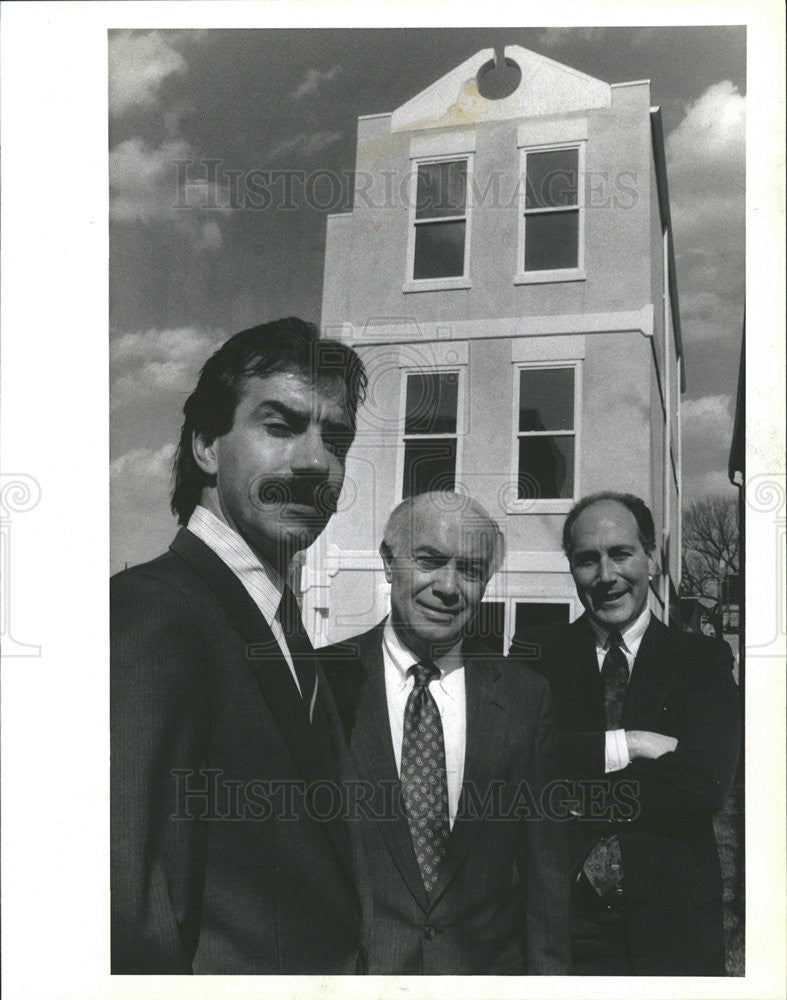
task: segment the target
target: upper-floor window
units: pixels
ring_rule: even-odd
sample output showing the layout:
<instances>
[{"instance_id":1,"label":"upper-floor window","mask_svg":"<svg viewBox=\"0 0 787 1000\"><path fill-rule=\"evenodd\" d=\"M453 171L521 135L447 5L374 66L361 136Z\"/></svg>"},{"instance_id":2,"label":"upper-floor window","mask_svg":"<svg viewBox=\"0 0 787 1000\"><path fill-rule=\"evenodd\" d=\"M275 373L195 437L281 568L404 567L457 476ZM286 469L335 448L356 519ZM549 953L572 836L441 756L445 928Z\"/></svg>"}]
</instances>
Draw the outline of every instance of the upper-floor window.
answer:
<instances>
[{"instance_id":1,"label":"upper-floor window","mask_svg":"<svg viewBox=\"0 0 787 1000\"><path fill-rule=\"evenodd\" d=\"M519 392L517 439L517 500L571 500L575 492L576 438L576 366L560 367L523 367L518 370Z\"/></svg>"},{"instance_id":2,"label":"upper-floor window","mask_svg":"<svg viewBox=\"0 0 787 1000\"><path fill-rule=\"evenodd\" d=\"M555 280L583 277L584 259L583 243L584 211L584 195L581 181L583 146L574 145L556 148L523 150L524 170L524 192L520 234L518 278L522 280Z\"/></svg>"},{"instance_id":3,"label":"upper-floor window","mask_svg":"<svg viewBox=\"0 0 787 1000\"><path fill-rule=\"evenodd\" d=\"M468 157L416 163L414 210L411 214L412 223L410 276L413 281L436 281L461 278L467 275L468 243Z\"/></svg>"},{"instance_id":4,"label":"upper-floor window","mask_svg":"<svg viewBox=\"0 0 787 1000\"><path fill-rule=\"evenodd\" d=\"M458 447L458 424L460 375L458 371L420 371L406 373L402 476L402 498L432 490L453 490L456 482Z\"/></svg>"}]
</instances>

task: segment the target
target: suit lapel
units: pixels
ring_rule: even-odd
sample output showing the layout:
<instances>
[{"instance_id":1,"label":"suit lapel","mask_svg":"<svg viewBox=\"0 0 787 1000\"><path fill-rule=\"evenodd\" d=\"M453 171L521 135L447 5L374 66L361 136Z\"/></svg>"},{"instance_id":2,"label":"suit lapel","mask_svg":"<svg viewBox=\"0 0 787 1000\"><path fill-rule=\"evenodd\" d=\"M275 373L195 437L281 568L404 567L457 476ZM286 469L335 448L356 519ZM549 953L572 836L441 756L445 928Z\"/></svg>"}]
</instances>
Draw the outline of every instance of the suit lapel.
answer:
<instances>
[{"instance_id":1,"label":"suit lapel","mask_svg":"<svg viewBox=\"0 0 787 1000\"><path fill-rule=\"evenodd\" d=\"M382 650L383 627L379 625L359 640L358 653L364 671L360 679L362 687L351 745L357 770L361 778L369 782L373 790L372 808L381 835L394 862L409 890L424 911L428 909L428 901L415 856L412 840L401 797L400 782L391 741Z\"/></svg>"},{"instance_id":2,"label":"suit lapel","mask_svg":"<svg viewBox=\"0 0 787 1000\"><path fill-rule=\"evenodd\" d=\"M597 725L603 729L605 725L605 715L603 689L596 651L596 638L587 616L584 614L570 625L566 633L568 642L566 648L559 654L563 662L556 664L557 678L565 678L569 701L574 707L574 714L577 720L582 720L585 728L592 724L591 728Z\"/></svg>"},{"instance_id":3,"label":"suit lapel","mask_svg":"<svg viewBox=\"0 0 787 1000\"><path fill-rule=\"evenodd\" d=\"M659 711L664 702L669 688L670 676L668 653L669 631L653 615L641 642L634 664L623 708L622 724L624 728L650 728L654 710Z\"/></svg>"},{"instance_id":4,"label":"suit lapel","mask_svg":"<svg viewBox=\"0 0 787 1000\"><path fill-rule=\"evenodd\" d=\"M505 700L502 694L500 682L502 675L500 668L493 660L465 655L466 725L466 741L463 783L457 814L430 903L433 907L457 874L482 822L478 808L472 808L472 802L482 802L493 778L503 773L500 763L501 748L505 742Z\"/></svg>"},{"instance_id":5,"label":"suit lapel","mask_svg":"<svg viewBox=\"0 0 787 1000\"><path fill-rule=\"evenodd\" d=\"M331 765L326 721L320 716L315 727L309 724L306 707L298 692L288 665L266 621L237 577L211 549L191 532L182 528L171 545L171 550L188 562L205 580L222 603L230 623L246 641L248 662L255 675L262 694L301 775L306 783L335 779L335 772ZM333 842L340 856L349 866L347 845L338 821L321 823ZM314 714L320 709L320 696Z\"/></svg>"}]
</instances>

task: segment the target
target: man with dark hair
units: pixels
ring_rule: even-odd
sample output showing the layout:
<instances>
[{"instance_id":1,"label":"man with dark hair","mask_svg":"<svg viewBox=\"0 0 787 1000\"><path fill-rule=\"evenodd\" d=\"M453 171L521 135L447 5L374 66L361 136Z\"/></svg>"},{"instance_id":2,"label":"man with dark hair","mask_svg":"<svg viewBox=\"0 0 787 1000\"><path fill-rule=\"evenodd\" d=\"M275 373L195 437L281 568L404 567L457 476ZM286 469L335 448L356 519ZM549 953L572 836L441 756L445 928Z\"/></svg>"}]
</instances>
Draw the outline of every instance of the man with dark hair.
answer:
<instances>
[{"instance_id":1,"label":"man with dark hair","mask_svg":"<svg viewBox=\"0 0 787 1000\"><path fill-rule=\"evenodd\" d=\"M721 871L710 816L721 807L732 781L740 744L740 710L728 644L664 626L647 609L655 539L653 517L643 501L629 494L602 492L583 498L567 516L563 540L575 586L587 613L568 626L556 626L517 635L509 653L538 670L551 684L560 738L563 776L573 784L575 818L569 825L572 890L572 953L574 974L639 975L725 975Z\"/></svg>"},{"instance_id":2,"label":"man with dark hair","mask_svg":"<svg viewBox=\"0 0 787 1000\"><path fill-rule=\"evenodd\" d=\"M363 970L356 878L337 791L344 764L340 723L301 621L294 595L284 581L292 555L315 541L336 508L366 377L360 359L346 345L321 339L316 327L291 317L249 329L231 338L208 360L185 407L172 503L182 526L166 555L114 576L111 589L112 633L112 973L292 974L357 972Z\"/></svg>"},{"instance_id":3,"label":"man with dark hair","mask_svg":"<svg viewBox=\"0 0 787 1000\"><path fill-rule=\"evenodd\" d=\"M360 778L356 810L367 869L368 957L370 974L558 975L568 970L568 889L563 825L548 814L550 781L557 773L556 736L548 685L528 668L511 669L503 658L466 640L489 580L503 558L502 534L482 507L454 492L429 492L407 499L392 512L380 551L391 592L391 616L366 634L320 651Z\"/></svg>"}]
</instances>

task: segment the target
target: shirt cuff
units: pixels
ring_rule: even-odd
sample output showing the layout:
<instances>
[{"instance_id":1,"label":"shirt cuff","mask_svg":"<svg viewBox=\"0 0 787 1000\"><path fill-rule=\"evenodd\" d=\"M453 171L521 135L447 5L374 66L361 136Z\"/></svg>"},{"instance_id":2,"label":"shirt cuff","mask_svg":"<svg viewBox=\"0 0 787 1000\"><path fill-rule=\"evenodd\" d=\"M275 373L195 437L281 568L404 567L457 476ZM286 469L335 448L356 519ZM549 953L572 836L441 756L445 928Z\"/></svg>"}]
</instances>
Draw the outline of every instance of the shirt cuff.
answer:
<instances>
[{"instance_id":1,"label":"shirt cuff","mask_svg":"<svg viewBox=\"0 0 787 1000\"><path fill-rule=\"evenodd\" d=\"M624 769L630 762L625 732L623 729L605 731L605 769L607 773Z\"/></svg>"}]
</instances>

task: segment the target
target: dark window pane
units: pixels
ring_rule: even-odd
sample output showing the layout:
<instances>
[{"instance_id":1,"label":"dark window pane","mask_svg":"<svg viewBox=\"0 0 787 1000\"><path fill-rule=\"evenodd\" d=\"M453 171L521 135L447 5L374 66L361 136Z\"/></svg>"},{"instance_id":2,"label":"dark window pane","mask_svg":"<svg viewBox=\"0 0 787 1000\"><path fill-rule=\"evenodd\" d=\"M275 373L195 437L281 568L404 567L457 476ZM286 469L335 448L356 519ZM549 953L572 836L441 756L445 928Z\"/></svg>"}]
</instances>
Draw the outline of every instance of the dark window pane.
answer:
<instances>
[{"instance_id":1,"label":"dark window pane","mask_svg":"<svg viewBox=\"0 0 787 1000\"><path fill-rule=\"evenodd\" d=\"M458 375L455 371L443 374L433 373L409 374L407 385L405 433L409 434L446 433L455 433L457 421Z\"/></svg>"},{"instance_id":2,"label":"dark window pane","mask_svg":"<svg viewBox=\"0 0 787 1000\"><path fill-rule=\"evenodd\" d=\"M578 205L578 149L564 149L535 153L528 153L526 163L526 208L545 208Z\"/></svg>"},{"instance_id":3,"label":"dark window pane","mask_svg":"<svg viewBox=\"0 0 787 1000\"><path fill-rule=\"evenodd\" d=\"M570 608L568 604L562 603L517 603L515 611L515 635L530 627L556 624L565 624L569 623Z\"/></svg>"},{"instance_id":4,"label":"dark window pane","mask_svg":"<svg viewBox=\"0 0 787 1000\"><path fill-rule=\"evenodd\" d=\"M478 615L467 637L485 645L498 654L504 654L504 634L505 606L503 602L485 601L481 603Z\"/></svg>"},{"instance_id":5,"label":"dark window pane","mask_svg":"<svg viewBox=\"0 0 787 1000\"><path fill-rule=\"evenodd\" d=\"M519 431L572 430L574 426L574 369L534 369L520 371L519 420Z\"/></svg>"},{"instance_id":6,"label":"dark window pane","mask_svg":"<svg viewBox=\"0 0 787 1000\"><path fill-rule=\"evenodd\" d=\"M574 482L574 435L557 437L541 436L519 438L518 499L565 498L573 498Z\"/></svg>"},{"instance_id":7,"label":"dark window pane","mask_svg":"<svg viewBox=\"0 0 787 1000\"><path fill-rule=\"evenodd\" d=\"M530 215L526 216L525 251L525 271L534 271L567 268L574 268L578 266L578 212L573 210L565 212L549 212Z\"/></svg>"},{"instance_id":8,"label":"dark window pane","mask_svg":"<svg viewBox=\"0 0 787 1000\"><path fill-rule=\"evenodd\" d=\"M416 225L415 240L414 268L413 275L415 279L450 277L462 276L464 272L465 221L438 222Z\"/></svg>"},{"instance_id":9,"label":"dark window pane","mask_svg":"<svg viewBox=\"0 0 787 1000\"><path fill-rule=\"evenodd\" d=\"M464 215L466 202L466 161L453 161L449 162L420 165L418 169L416 211L416 219Z\"/></svg>"},{"instance_id":10,"label":"dark window pane","mask_svg":"<svg viewBox=\"0 0 787 1000\"><path fill-rule=\"evenodd\" d=\"M456 448L456 439L414 439L405 442L403 498L432 490L453 490L455 486Z\"/></svg>"}]
</instances>

